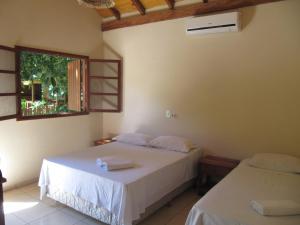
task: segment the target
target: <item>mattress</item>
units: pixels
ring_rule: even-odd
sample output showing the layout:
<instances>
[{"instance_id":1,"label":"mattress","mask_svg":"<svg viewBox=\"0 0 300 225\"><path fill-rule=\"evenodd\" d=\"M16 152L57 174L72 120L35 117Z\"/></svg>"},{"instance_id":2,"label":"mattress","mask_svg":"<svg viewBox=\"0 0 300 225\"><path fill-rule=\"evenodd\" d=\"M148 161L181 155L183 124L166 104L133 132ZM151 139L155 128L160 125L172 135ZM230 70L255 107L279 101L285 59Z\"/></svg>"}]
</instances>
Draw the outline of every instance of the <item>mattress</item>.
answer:
<instances>
[{"instance_id":1,"label":"mattress","mask_svg":"<svg viewBox=\"0 0 300 225\"><path fill-rule=\"evenodd\" d=\"M194 150L187 154L183 153L156 149L115 142L95 147L82 151L61 156L44 159L40 175L39 184L41 188L41 196L47 194L47 187L54 187L59 188L60 192L68 193L101 208L104 208L114 216L116 224L125 225L131 225L134 220L138 220L146 208L159 200L164 196L186 182L194 178L197 174L197 163L200 157L200 150ZM134 168L109 172L101 170L96 163L96 158L106 156L116 156L133 160L135 164Z\"/></svg>"},{"instance_id":2,"label":"mattress","mask_svg":"<svg viewBox=\"0 0 300 225\"><path fill-rule=\"evenodd\" d=\"M285 200L290 199L300 202L300 174L285 173L251 167L247 165L247 160L245 160L219 183L213 188L201 199L194 205L189 214L185 225L300 225L300 216L263 216L254 211L250 205L250 200Z\"/></svg>"}]
</instances>

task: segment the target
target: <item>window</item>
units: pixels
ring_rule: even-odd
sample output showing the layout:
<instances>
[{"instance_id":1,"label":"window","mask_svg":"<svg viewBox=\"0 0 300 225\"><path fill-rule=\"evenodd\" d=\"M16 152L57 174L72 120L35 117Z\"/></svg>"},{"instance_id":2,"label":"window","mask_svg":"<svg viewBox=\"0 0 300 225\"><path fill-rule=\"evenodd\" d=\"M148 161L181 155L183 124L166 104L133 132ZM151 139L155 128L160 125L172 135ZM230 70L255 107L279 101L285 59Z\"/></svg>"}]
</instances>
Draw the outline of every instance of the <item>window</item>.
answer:
<instances>
[{"instance_id":1,"label":"window","mask_svg":"<svg viewBox=\"0 0 300 225\"><path fill-rule=\"evenodd\" d=\"M86 93L87 87L87 69L88 57L63 53L53 52L42 50L33 49L21 47L17 47L18 56L17 61L19 66L18 70L19 78L18 82L19 92L18 105L19 113L18 115L19 119L23 119L45 117L52 117L69 115L74 114L82 114L87 113L87 97Z\"/></svg>"},{"instance_id":2,"label":"window","mask_svg":"<svg viewBox=\"0 0 300 225\"><path fill-rule=\"evenodd\" d=\"M0 45L0 120L16 118L19 120L38 119L89 114L89 112L121 112L122 108L122 61L111 59L91 59L87 56L78 55L24 47L18 46L14 48Z\"/></svg>"},{"instance_id":3,"label":"window","mask_svg":"<svg viewBox=\"0 0 300 225\"><path fill-rule=\"evenodd\" d=\"M2 46L0 44L0 120L4 120L14 118L16 117L16 90L15 83L16 85L15 78L16 80L15 61L15 49L10 47Z\"/></svg>"},{"instance_id":4,"label":"window","mask_svg":"<svg viewBox=\"0 0 300 225\"><path fill-rule=\"evenodd\" d=\"M90 74L89 78L90 84L90 90L89 94L90 98L90 111L97 112L120 112L122 105L122 79L121 73L122 75L121 60L94 59L90 59L89 62Z\"/></svg>"}]
</instances>

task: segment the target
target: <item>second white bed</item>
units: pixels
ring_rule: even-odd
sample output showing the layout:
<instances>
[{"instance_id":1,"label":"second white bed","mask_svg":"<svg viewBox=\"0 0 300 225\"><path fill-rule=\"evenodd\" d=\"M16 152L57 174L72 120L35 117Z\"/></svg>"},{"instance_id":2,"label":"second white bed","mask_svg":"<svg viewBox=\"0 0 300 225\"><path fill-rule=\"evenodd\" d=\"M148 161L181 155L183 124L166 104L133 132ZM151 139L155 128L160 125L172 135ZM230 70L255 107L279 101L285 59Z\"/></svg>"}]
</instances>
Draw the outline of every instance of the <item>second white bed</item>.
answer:
<instances>
[{"instance_id":1,"label":"second white bed","mask_svg":"<svg viewBox=\"0 0 300 225\"><path fill-rule=\"evenodd\" d=\"M54 187L61 192L65 192L84 200L96 206L104 208L115 217L109 223L120 225L131 225L134 220L138 220L145 209L184 183L194 178L197 174L197 164L200 154L200 150L194 150L188 154L184 153L149 148L120 143L117 142L96 147L83 151L62 156L49 158L44 160L41 171L39 185L41 188L41 194L44 195L48 193L49 189ZM123 170L106 172L101 170L96 164L96 158L105 156L115 156L133 160L136 165L134 168Z\"/></svg>"},{"instance_id":2,"label":"second white bed","mask_svg":"<svg viewBox=\"0 0 300 225\"><path fill-rule=\"evenodd\" d=\"M247 160L245 160L219 183L214 187L194 205L189 214L186 225L300 225L300 215L292 216L263 216L259 214L252 209L250 204L251 200L293 200L300 203L300 174L286 173L263 169L255 168L248 165Z\"/></svg>"}]
</instances>

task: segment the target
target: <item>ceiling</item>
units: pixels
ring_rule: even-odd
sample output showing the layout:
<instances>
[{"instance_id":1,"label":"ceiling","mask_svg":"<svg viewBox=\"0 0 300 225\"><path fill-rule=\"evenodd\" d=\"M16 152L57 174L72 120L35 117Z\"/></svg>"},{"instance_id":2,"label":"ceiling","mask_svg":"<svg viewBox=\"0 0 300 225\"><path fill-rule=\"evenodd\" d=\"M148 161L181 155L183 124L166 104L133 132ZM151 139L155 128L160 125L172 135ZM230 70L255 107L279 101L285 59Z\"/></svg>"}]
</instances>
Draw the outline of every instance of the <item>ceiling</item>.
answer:
<instances>
[{"instance_id":1,"label":"ceiling","mask_svg":"<svg viewBox=\"0 0 300 225\"><path fill-rule=\"evenodd\" d=\"M102 31L106 31L126 27L139 25L161 21L181 18L186 17L203 15L211 13L217 13L222 11L237 10L240 8L273 2L282 1L285 0L115 0L115 7L108 9L96 9L103 19L101 26Z\"/></svg>"},{"instance_id":2,"label":"ceiling","mask_svg":"<svg viewBox=\"0 0 300 225\"><path fill-rule=\"evenodd\" d=\"M134 3L137 1L127 0L115 0L115 4L116 4L114 8L120 13L121 17L126 17L124 16L138 14L140 13L138 9ZM173 1L161 0L141 0L137 2L141 3L142 7L144 7L146 11L164 8L169 8L168 3L166 2L171 2ZM115 17L115 15L111 9L97 9L98 13L104 18ZM197 2L202 2L202 0L176 0L174 1L176 5L180 4L181 5L185 4L189 4Z\"/></svg>"}]
</instances>

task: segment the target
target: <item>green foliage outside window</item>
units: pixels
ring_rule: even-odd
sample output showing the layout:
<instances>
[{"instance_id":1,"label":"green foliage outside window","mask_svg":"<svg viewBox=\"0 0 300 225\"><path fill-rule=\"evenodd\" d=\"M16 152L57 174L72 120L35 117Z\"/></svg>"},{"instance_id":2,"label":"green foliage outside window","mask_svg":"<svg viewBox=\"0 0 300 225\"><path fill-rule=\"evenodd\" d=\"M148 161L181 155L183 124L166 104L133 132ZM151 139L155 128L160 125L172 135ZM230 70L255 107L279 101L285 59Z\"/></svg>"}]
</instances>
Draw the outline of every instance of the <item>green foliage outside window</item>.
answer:
<instances>
[{"instance_id":1,"label":"green foliage outside window","mask_svg":"<svg viewBox=\"0 0 300 225\"><path fill-rule=\"evenodd\" d=\"M39 53L35 53L23 51L20 56L21 62L20 70L22 85L22 89L21 91L24 96L26 91L28 92L28 86L30 86L29 90L32 90L33 83L37 82L41 85L42 99L31 102L30 108L34 110L35 109L42 108L52 104L54 106L49 113L67 112L68 110L67 104L68 92L67 67L69 62L73 61L74 59L66 57L44 54ZM27 98L33 98L32 94L28 97L22 97L21 107L22 105L22 111L27 109L26 101L31 101Z\"/></svg>"}]
</instances>

